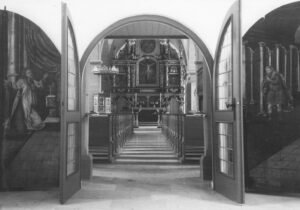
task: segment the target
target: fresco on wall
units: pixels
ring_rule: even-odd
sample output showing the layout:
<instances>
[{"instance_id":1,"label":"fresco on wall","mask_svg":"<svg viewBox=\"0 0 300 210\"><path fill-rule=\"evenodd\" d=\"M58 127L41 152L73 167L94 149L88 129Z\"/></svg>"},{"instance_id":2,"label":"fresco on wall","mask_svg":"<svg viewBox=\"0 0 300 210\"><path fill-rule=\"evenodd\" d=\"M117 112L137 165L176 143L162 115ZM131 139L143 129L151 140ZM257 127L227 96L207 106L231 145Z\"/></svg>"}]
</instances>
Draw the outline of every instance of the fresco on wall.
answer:
<instances>
[{"instance_id":1,"label":"fresco on wall","mask_svg":"<svg viewBox=\"0 0 300 210\"><path fill-rule=\"evenodd\" d=\"M54 45L44 32L37 26L29 20L17 14L6 11L0 11L0 29L1 33L0 37L1 51L0 55L1 83L1 124L1 177L0 190L27 189L50 187L58 186L59 128L59 100L60 96L59 92L60 64L60 54Z\"/></svg>"},{"instance_id":2,"label":"fresco on wall","mask_svg":"<svg viewBox=\"0 0 300 210\"><path fill-rule=\"evenodd\" d=\"M299 15L299 3L287 5L277 9L268 14L265 18L257 21L244 36L245 50L245 79L246 85L244 98L245 146L245 158L246 186L249 191L264 192L300 192L299 164L300 126L299 128L300 116L300 64L298 43L295 42L295 30L300 26Z\"/></svg>"}]
</instances>

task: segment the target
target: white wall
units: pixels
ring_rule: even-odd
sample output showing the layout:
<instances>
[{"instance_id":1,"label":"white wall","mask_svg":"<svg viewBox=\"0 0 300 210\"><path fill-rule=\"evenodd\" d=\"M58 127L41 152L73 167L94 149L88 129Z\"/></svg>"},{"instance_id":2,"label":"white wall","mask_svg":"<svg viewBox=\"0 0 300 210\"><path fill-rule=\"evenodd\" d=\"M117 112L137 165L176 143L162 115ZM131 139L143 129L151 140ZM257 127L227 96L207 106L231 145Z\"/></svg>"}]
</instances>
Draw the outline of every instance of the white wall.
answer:
<instances>
[{"instance_id":1,"label":"white wall","mask_svg":"<svg viewBox=\"0 0 300 210\"><path fill-rule=\"evenodd\" d=\"M228 9L234 0L191 0L187 1L181 0L146 0L64 0L68 5L73 20L75 33L76 31L78 47L80 57L93 38L107 27L117 21L124 18L136 15L147 14L155 14L165 16L173 19L185 25L195 32L207 45L210 51L214 52L217 38L223 19ZM1 0L0 5L3 9L5 4L8 10L18 13L30 19L41 27L49 36L60 51L60 0Z\"/></svg>"},{"instance_id":2,"label":"white wall","mask_svg":"<svg viewBox=\"0 0 300 210\"><path fill-rule=\"evenodd\" d=\"M155 14L165 16L173 19L185 25L195 32L207 45L210 51L214 52L217 38L223 19L228 9L234 0L190 0L186 1L182 0L130 0L84 0L65 0L68 4L73 17L74 23L76 23L76 28L77 36L80 38L79 49L81 56L92 39L104 29L120 19L136 15L147 14Z\"/></svg>"},{"instance_id":3,"label":"white wall","mask_svg":"<svg viewBox=\"0 0 300 210\"><path fill-rule=\"evenodd\" d=\"M74 25L74 29L77 35L78 48L80 57L93 38L107 27L119 20L131 16L145 14L155 14L165 16L173 19L185 25L195 32L206 44L212 55L214 54L218 36L224 17L231 5L235 0L165 0L75 0L65 0L72 15ZM8 10L21 14L39 25L53 41L57 48L60 50L61 18L60 14L61 10L60 4L60 0L0 0L0 10L6 5ZM294 0L242 0L242 30L243 34L260 18L272 10L287 3L294 2Z\"/></svg>"}]
</instances>

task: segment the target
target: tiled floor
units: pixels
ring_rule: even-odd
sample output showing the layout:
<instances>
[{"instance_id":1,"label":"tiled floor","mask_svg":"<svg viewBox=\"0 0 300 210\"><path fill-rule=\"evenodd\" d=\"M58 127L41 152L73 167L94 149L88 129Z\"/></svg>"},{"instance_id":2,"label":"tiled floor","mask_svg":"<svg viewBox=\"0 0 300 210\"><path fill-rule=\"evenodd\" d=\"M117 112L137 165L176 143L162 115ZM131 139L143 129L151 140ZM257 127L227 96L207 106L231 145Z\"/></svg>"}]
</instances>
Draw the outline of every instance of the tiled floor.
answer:
<instances>
[{"instance_id":1,"label":"tiled floor","mask_svg":"<svg viewBox=\"0 0 300 210\"><path fill-rule=\"evenodd\" d=\"M246 204L242 205L235 204L219 194L210 189L210 183L201 181L199 177L199 167L195 166L181 165L166 166L142 165L120 165L109 164L105 165L96 165L94 168L93 180L83 183L82 190L75 195L64 205L58 204L58 193L56 190L45 192L12 192L0 193L0 209L84 209L93 210L91 209L104 210L108 209L137 210L141 210L145 209L154 210L173 210L182 209L186 210L201 209L207 209L211 210L216 209L220 210L235 209L268 209L273 210L280 209L300 209L300 197L286 197L251 194L246 194Z\"/></svg>"}]
</instances>

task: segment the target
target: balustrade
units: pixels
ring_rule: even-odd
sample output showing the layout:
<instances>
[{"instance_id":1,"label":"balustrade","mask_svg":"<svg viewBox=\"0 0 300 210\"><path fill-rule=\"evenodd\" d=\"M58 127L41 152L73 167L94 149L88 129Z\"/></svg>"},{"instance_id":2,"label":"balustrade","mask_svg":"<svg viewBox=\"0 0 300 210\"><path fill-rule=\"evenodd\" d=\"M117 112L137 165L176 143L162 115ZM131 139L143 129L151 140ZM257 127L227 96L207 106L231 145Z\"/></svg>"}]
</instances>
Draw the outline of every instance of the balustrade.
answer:
<instances>
[{"instance_id":1,"label":"balustrade","mask_svg":"<svg viewBox=\"0 0 300 210\"><path fill-rule=\"evenodd\" d=\"M119 153L121 149L132 134L133 132L133 126L134 116L131 114L111 114L110 117L110 155L111 159L118 153Z\"/></svg>"},{"instance_id":2,"label":"balustrade","mask_svg":"<svg viewBox=\"0 0 300 210\"><path fill-rule=\"evenodd\" d=\"M203 116L197 115L172 114L171 114L163 114L162 117L162 131L164 135L168 140L173 147L174 151L177 153L178 157L181 161L185 161L190 160L190 155L197 155L195 156L200 162L200 158L204 153L204 139L203 120ZM191 158L194 160L196 159Z\"/></svg>"},{"instance_id":3,"label":"balustrade","mask_svg":"<svg viewBox=\"0 0 300 210\"><path fill-rule=\"evenodd\" d=\"M183 158L184 144L183 146L184 140L184 117L186 117L182 114L163 114L162 117L161 123L162 129L163 134L164 134L169 142L172 146L174 151L178 154L178 158Z\"/></svg>"},{"instance_id":4,"label":"balustrade","mask_svg":"<svg viewBox=\"0 0 300 210\"><path fill-rule=\"evenodd\" d=\"M91 115L90 120L90 124L89 149L93 156L95 155L94 160L96 160L99 153L105 151L106 156L102 158L112 161L114 157L120 150L133 132L133 114L110 114L108 115Z\"/></svg>"}]
</instances>

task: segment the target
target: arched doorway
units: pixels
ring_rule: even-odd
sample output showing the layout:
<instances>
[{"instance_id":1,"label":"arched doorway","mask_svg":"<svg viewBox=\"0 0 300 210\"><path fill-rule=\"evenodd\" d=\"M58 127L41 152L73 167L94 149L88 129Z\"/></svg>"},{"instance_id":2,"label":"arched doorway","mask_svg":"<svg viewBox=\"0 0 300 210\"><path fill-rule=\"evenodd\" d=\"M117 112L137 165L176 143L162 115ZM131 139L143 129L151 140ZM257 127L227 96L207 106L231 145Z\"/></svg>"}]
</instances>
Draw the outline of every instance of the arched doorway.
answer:
<instances>
[{"instance_id":1,"label":"arched doorway","mask_svg":"<svg viewBox=\"0 0 300 210\"><path fill-rule=\"evenodd\" d=\"M135 16L123 19L113 24L107 28L102 32L91 42L81 58L80 64L82 79L82 87L81 91L82 95L82 117L83 121L82 126L82 146L83 156L82 158L83 162L82 167L84 168L82 171L83 177L90 177L91 173L91 158L88 157L88 126L87 109L85 91L86 93L86 78L84 69L89 56L94 48L99 42L101 40L107 37L112 33L120 28L130 24L137 23L145 21L158 23L175 29L179 31L194 42L201 51L203 55L205 64L207 67L204 74L206 79L205 90L205 97L204 101L203 112L207 114L205 119L204 126L205 133L204 137L205 141L205 157L203 158L202 171L203 178L211 180L212 161L211 163L211 142L212 134L211 117L212 119L211 99L212 93L210 85L211 85L211 79L213 63L213 60L211 55L203 41L193 32L185 26L176 21L162 16L152 15L141 15L139 16Z\"/></svg>"}]
</instances>

